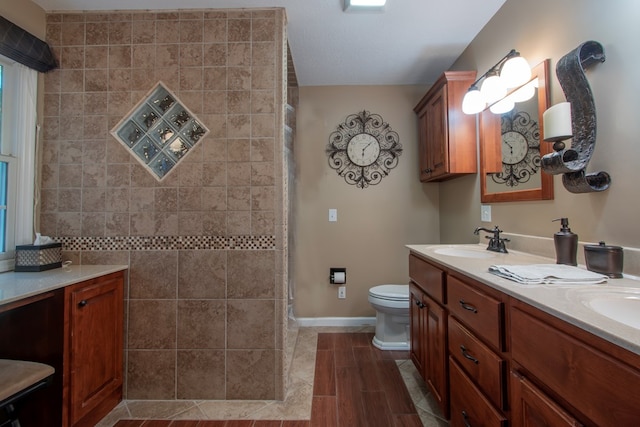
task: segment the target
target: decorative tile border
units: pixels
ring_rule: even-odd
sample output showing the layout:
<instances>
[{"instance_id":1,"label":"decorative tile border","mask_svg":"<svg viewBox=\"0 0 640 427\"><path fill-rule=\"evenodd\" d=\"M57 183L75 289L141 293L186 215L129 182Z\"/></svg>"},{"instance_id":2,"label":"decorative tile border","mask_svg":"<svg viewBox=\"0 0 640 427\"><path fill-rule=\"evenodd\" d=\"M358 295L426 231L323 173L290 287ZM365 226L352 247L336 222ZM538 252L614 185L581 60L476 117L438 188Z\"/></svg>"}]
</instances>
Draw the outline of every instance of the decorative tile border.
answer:
<instances>
[{"instance_id":1,"label":"decorative tile border","mask_svg":"<svg viewBox=\"0 0 640 427\"><path fill-rule=\"evenodd\" d=\"M135 251L142 250L275 250L275 236L270 235L262 236L231 236L227 237L221 236L126 236L104 237L58 237L53 239L62 244L65 251L116 251L131 250Z\"/></svg>"}]
</instances>

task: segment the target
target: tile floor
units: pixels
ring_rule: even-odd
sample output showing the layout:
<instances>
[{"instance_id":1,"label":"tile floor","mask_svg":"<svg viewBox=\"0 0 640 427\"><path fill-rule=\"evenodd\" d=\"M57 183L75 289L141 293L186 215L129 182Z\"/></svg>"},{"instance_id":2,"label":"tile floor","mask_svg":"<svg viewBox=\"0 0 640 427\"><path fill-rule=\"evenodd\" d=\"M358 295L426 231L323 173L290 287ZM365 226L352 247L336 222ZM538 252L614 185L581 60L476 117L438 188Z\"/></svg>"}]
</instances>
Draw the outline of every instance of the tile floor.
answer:
<instances>
[{"instance_id":1,"label":"tile floor","mask_svg":"<svg viewBox=\"0 0 640 427\"><path fill-rule=\"evenodd\" d=\"M316 384L314 392L316 361L318 354L326 353L328 339L321 334L345 333L350 334L355 332L366 334L367 342L373 336L371 327L357 328L299 328L290 325L288 341L289 380L285 401L279 401L123 401L99 423L97 427L279 427L306 427L310 425L314 395L322 394L319 388L327 385ZM442 419L438 408L411 361L404 359L409 354L405 353L396 356L403 357L395 361L418 416L424 427L448 427L446 420ZM343 410L338 404L337 411ZM319 374L319 380L325 382ZM398 421L396 425L405 425Z\"/></svg>"}]
</instances>

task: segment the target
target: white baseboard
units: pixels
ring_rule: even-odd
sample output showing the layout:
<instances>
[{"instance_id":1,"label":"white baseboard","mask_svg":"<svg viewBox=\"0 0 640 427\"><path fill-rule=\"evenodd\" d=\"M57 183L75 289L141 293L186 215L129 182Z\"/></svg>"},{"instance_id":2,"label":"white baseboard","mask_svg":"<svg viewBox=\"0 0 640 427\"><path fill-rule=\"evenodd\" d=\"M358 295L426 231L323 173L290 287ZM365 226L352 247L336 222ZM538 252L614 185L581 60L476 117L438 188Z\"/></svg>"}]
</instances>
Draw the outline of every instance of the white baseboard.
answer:
<instances>
[{"instance_id":1,"label":"white baseboard","mask_svg":"<svg viewBox=\"0 0 640 427\"><path fill-rule=\"evenodd\" d=\"M336 327L348 327L371 326L375 326L376 322L376 317L331 317L309 318L301 318L299 317L295 319L300 327L323 327L327 326Z\"/></svg>"}]
</instances>

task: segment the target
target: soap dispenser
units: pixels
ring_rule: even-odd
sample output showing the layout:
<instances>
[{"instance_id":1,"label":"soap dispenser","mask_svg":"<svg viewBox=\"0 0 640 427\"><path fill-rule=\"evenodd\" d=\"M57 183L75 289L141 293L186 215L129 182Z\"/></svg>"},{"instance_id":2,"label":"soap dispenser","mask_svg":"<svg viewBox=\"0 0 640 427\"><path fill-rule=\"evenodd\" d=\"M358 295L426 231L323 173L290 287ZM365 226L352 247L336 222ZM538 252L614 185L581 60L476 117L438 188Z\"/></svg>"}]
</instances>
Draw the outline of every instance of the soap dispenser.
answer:
<instances>
[{"instance_id":1,"label":"soap dispenser","mask_svg":"<svg viewBox=\"0 0 640 427\"><path fill-rule=\"evenodd\" d=\"M563 264L575 266L577 265L577 257L578 235L572 232L568 223L568 218L559 218L552 221L561 221L561 227L560 231L554 234L554 240L557 264Z\"/></svg>"}]
</instances>

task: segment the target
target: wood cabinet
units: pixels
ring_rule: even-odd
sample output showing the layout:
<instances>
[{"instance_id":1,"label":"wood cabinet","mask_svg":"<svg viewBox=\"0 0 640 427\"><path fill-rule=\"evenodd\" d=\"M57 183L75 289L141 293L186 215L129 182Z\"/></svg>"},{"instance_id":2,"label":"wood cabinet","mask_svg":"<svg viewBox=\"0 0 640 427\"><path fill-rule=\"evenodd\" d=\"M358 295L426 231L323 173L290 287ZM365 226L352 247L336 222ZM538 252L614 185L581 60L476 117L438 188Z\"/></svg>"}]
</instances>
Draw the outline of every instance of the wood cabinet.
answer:
<instances>
[{"instance_id":1,"label":"wood cabinet","mask_svg":"<svg viewBox=\"0 0 640 427\"><path fill-rule=\"evenodd\" d=\"M413 359L430 388L450 396L434 394L442 405L449 403L451 426L510 426L519 427L570 426L607 427L640 425L640 356L487 285L426 257L421 257L412 252L409 259L412 306L411 338ZM435 351L442 342L446 345L447 352ZM440 337L440 341L433 342L433 337ZM438 378L437 369L445 378Z\"/></svg>"},{"instance_id":2,"label":"wood cabinet","mask_svg":"<svg viewBox=\"0 0 640 427\"><path fill-rule=\"evenodd\" d=\"M68 425L93 425L107 414L122 399L123 367L123 273L114 273L65 288L65 305L68 330L66 334L68 340L65 370L68 380Z\"/></svg>"},{"instance_id":3,"label":"wood cabinet","mask_svg":"<svg viewBox=\"0 0 640 427\"><path fill-rule=\"evenodd\" d=\"M461 111L462 100L469 87L475 79L476 71L445 71L415 107L413 111L417 114L419 127L419 146L420 180L424 182L446 180L462 174L477 173L476 125L476 115L466 115Z\"/></svg>"},{"instance_id":4,"label":"wood cabinet","mask_svg":"<svg viewBox=\"0 0 640 427\"><path fill-rule=\"evenodd\" d=\"M580 427L583 425L579 422L555 402L532 384L525 378L516 372L512 371L511 375L512 383L512 425L518 427L558 426L559 427Z\"/></svg>"},{"instance_id":5,"label":"wood cabinet","mask_svg":"<svg viewBox=\"0 0 640 427\"><path fill-rule=\"evenodd\" d=\"M0 358L8 358L35 361L52 365L55 370L52 383L22 400L19 407L19 416L23 425L48 427L93 426L118 404L122 397L123 347L123 291L124 273L119 271L36 295L0 306Z\"/></svg>"},{"instance_id":6,"label":"wood cabinet","mask_svg":"<svg viewBox=\"0 0 640 427\"><path fill-rule=\"evenodd\" d=\"M411 357L416 367L429 387L434 398L442 410L443 416L448 417L449 413L448 371L446 338L447 322L446 310L414 281L410 285L410 297L411 301L410 310ZM434 289L440 289L442 285L442 272L427 264L413 263L414 267L420 267L412 269L412 281L415 276L421 282L424 278L423 273L428 272L427 276L431 277L430 287Z\"/></svg>"},{"instance_id":7,"label":"wood cabinet","mask_svg":"<svg viewBox=\"0 0 640 427\"><path fill-rule=\"evenodd\" d=\"M527 425L531 419L538 417L545 419L552 416L564 420L568 420L566 424L552 424L557 425L595 425L604 427L640 425L640 410L637 405L640 400L640 356L618 347L522 302L514 301L510 309L512 333L511 339L514 377L514 405L518 405L519 419L514 420L514 425ZM537 405L530 403L534 398L541 403Z\"/></svg>"}]
</instances>

